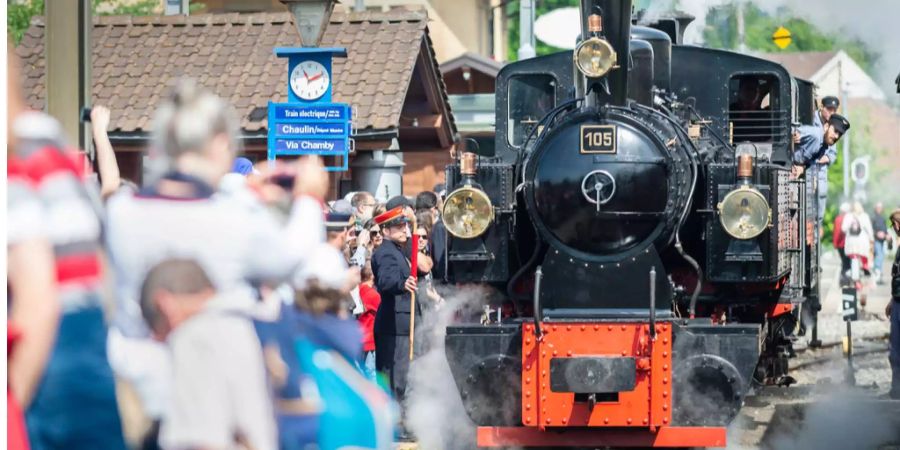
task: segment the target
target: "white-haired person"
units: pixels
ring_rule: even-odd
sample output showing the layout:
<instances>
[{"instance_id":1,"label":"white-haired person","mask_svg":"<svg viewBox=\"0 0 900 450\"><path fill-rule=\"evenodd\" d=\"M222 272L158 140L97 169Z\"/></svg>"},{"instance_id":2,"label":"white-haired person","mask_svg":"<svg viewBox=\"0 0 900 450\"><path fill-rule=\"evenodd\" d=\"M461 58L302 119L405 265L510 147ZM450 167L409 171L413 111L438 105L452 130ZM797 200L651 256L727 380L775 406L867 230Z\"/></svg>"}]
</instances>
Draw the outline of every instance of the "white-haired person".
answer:
<instances>
[{"instance_id":1,"label":"white-haired person","mask_svg":"<svg viewBox=\"0 0 900 450\"><path fill-rule=\"evenodd\" d=\"M137 193L119 192L108 201L107 241L116 276L117 309L110 334L109 352L111 364L119 377L131 383L140 397L144 412L152 419L158 419L166 408L170 397L167 375L169 364L165 348L150 339L150 330L142 318L138 300L140 287L149 270L164 259L177 257L195 260L208 275L217 292L232 298L243 298L248 309L254 307L255 293L252 284L276 285L289 277L310 249L324 240L322 200L327 190L327 176L318 159L302 159L297 164L291 195L293 199L286 225L282 226L265 208L253 208L229 195L218 195L216 187L231 169L240 146L238 118L228 103L190 80L182 80L167 99L162 102L155 115L151 155L166 170Z\"/></svg>"}]
</instances>

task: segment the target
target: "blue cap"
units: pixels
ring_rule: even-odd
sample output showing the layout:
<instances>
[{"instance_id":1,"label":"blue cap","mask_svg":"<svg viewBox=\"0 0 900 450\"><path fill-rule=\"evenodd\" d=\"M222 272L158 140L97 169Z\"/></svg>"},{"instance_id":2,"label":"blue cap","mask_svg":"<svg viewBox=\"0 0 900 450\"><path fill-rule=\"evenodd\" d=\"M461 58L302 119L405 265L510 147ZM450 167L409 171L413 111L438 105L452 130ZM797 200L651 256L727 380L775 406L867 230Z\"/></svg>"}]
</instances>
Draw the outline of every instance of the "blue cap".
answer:
<instances>
[{"instance_id":1,"label":"blue cap","mask_svg":"<svg viewBox=\"0 0 900 450\"><path fill-rule=\"evenodd\" d=\"M352 216L349 214L333 212L326 213L325 225L327 230L332 231L340 231L347 228L352 224L351 220Z\"/></svg>"},{"instance_id":2,"label":"blue cap","mask_svg":"<svg viewBox=\"0 0 900 450\"><path fill-rule=\"evenodd\" d=\"M234 160L232 171L234 173L238 173L245 176L250 174L254 171L253 164L250 160L244 157L239 157Z\"/></svg>"}]
</instances>

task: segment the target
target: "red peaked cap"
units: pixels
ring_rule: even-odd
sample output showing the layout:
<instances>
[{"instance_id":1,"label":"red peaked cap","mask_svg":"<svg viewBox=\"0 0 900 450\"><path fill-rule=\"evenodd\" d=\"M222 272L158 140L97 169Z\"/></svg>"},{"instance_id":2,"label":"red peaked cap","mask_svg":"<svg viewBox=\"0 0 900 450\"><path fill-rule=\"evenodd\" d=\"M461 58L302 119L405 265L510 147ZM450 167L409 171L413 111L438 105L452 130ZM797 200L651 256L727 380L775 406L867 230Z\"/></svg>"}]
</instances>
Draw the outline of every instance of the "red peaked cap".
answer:
<instances>
[{"instance_id":1,"label":"red peaked cap","mask_svg":"<svg viewBox=\"0 0 900 450\"><path fill-rule=\"evenodd\" d=\"M379 215L374 218L374 222L379 226L394 225L393 221L394 222L401 223L406 223L406 218L404 214L404 206L398 206L383 213Z\"/></svg>"}]
</instances>

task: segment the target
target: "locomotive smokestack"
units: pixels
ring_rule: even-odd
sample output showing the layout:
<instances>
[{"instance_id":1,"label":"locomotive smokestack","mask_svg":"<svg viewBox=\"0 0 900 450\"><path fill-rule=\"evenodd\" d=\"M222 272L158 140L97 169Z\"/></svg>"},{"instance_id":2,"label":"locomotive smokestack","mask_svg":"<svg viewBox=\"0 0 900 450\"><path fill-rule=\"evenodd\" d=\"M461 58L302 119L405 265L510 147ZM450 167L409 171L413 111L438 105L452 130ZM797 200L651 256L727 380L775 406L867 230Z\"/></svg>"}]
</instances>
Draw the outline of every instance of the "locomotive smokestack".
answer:
<instances>
[{"instance_id":1,"label":"locomotive smokestack","mask_svg":"<svg viewBox=\"0 0 900 450\"><path fill-rule=\"evenodd\" d=\"M582 37L584 38L590 35L592 26L596 28L596 19L589 18L593 14L600 15L602 22L602 33L612 46L618 56L618 67L610 71L605 77L608 81L610 96L601 89L597 89L593 92L599 92L601 103L606 102L618 105L625 105L628 92L628 61L631 27L631 20L632 0L581 0L581 21Z\"/></svg>"}]
</instances>

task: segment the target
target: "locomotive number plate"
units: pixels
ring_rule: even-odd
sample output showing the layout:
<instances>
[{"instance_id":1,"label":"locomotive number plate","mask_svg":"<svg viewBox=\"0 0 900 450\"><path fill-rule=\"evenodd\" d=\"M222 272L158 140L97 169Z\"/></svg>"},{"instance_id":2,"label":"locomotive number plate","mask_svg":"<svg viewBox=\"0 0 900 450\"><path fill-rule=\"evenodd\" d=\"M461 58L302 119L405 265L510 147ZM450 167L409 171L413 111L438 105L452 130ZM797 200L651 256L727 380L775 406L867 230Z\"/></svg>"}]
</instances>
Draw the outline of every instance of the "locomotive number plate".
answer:
<instances>
[{"instance_id":1,"label":"locomotive number plate","mask_svg":"<svg viewBox=\"0 0 900 450\"><path fill-rule=\"evenodd\" d=\"M615 154L617 141L617 129L615 125L583 125L581 128L581 146L580 150L582 154Z\"/></svg>"}]
</instances>

